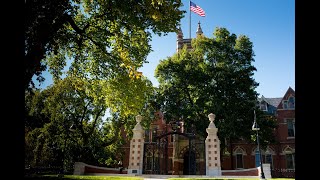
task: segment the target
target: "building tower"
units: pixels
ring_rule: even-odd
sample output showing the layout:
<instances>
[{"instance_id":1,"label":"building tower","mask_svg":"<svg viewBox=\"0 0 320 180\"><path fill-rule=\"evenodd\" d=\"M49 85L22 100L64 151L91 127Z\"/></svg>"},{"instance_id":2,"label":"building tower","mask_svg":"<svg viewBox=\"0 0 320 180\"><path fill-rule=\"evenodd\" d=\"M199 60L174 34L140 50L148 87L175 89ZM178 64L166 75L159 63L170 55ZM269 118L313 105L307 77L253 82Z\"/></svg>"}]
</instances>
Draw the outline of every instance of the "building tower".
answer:
<instances>
[{"instance_id":1,"label":"building tower","mask_svg":"<svg viewBox=\"0 0 320 180\"><path fill-rule=\"evenodd\" d=\"M183 34L181 28L181 26L179 26L177 36L177 45L176 52L180 52L178 51L181 50L184 46L185 45L186 45L188 50L191 50L192 48L191 44L192 38L190 39L185 39L183 38ZM198 23L197 31L196 32L196 36L198 37L199 35L203 35L203 32L200 24L200 20Z\"/></svg>"},{"instance_id":2,"label":"building tower","mask_svg":"<svg viewBox=\"0 0 320 180\"><path fill-rule=\"evenodd\" d=\"M181 28L181 27L180 25L178 30L177 37L177 45L176 52L178 52L181 48L182 50L183 44L183 34Z\"/></svg>"},{"instance_id":3,"label":"building tower","mask_svg":"<svg viewBox=\"0 0 320 180\"><path fill-rule=\"evenodd\" d=\"M196 32L197 36L202 35L203 35L203 32L200 24L200 20L198 23L197 31Z\"/></svg>"}]
</instances>

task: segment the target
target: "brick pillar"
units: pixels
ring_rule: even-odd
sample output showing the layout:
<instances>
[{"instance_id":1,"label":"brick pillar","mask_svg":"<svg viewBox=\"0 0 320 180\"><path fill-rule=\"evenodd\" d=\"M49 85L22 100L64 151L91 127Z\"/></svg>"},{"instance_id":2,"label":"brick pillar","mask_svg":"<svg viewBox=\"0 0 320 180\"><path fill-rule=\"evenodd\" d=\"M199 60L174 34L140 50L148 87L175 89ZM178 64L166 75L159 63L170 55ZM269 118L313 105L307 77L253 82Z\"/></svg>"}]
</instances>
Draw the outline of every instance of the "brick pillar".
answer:
<instances>
[{"instance_id":1,"label":"brick pillar","mask_svg":"<svg viewBox=\"0 0 320 180\"><path fill-rule=\"evenodd\" d=\"M142 117L141 115L137 115L136 117L136 121L137 123L134 128L133 131L133 136L130 142L129 164L128 169L128 174L142 174L143 162L144 141L144 130L141 125L140 123L142 119Z\"/></svg>"},{"instance_id":2,"label":"brick pillar","mask_svg":"<svg viewBox=\"0 0 320 180\"><path fill-rule=\"evenodd\" d=\"M206 149L206 175L209 176L221 176L221 170L220 151L220 141L217 135L218 129L219 128L216 128L213 122L215 117L215 115L211 113L211 114L208 115L210 122L210 123L207 129L206 130L208 134L208 135L205 141Z\"/></svg>"}]
</instances>

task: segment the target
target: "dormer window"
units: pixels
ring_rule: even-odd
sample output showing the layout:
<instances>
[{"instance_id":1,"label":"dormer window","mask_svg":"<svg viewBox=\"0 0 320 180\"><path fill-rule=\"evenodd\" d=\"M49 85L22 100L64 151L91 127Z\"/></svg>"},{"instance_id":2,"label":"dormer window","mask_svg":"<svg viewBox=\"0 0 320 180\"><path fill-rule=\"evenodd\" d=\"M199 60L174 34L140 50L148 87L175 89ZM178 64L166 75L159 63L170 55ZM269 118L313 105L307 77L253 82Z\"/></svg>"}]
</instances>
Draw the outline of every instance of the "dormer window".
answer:
<instances>
[{"instance_id":1,"label":"dormer window","mask_svg":"<svg viewBox=\"0 0 320 180\"><path fill-rule=\"evenodd\" d=\"M290 98L289 96L288 103L288 108L293 109L295 108L295 99L292 95Z\"/></svg>"},{"instance_id":2,"label":"dormer window","mask_svg":"<svg viewBox=\"0 0 320 180\"><path fill-rule=\"evenodd\" d=\"M263 111L267 111L267 103L264 101L263 100L260 104L260 109Z\"/></svg>"},{"instance_id":3,"label":"dormer window","mask_svg":"<svg viewBox=\"0 0 320 180\"><path fill-rule=\"evenodd\" d=\"M282 105L283 103L283 109L288 109L288 101L287 100L283 100Z\"/></svg>"}]
</instances>

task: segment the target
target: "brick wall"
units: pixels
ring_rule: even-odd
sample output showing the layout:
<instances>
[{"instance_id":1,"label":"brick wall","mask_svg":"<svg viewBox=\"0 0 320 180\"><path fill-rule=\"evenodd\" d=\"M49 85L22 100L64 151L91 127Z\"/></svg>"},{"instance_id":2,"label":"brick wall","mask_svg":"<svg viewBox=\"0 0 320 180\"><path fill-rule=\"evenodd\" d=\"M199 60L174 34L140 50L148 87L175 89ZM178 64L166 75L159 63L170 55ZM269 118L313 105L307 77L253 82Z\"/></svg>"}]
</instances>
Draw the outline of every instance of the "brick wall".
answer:
<instances>
[{"instance_id":1,"label":"brick wall","mask_svg":"<svg viewBox=\"0 0 320 180\"><path fill-rule=\"evenodd\" d=\"M122 172L120 173L120 169L115 169L117 168L111 169L105 169L97 168L93 167L85 166L85 169L84 174L93 173L105 173L116 174L127 174L127 170L122 170Z\"/></svg>"},{"instance_id":2,"label":"brick wall","mask_svg":"<svg viewBox=\"0 0 320 180\"><path fill-rule=\"evenodd\" d=\"M258 176L259 172L257 168L251 168L251 169L235 170L222 170L222 175L225 176Z\"/></svg>"},{"instance_id":3,"label":"brick wall","mask_svg":"<svg viewBox=\"0 0 320 180\"><path fill-rule=\"evenodd\" d=\"M122 168L121 173L119 168L107 168L94 166L90 165L80 162L75 162L74 175L80 175L96 173L102 173L119 174L127 174L127 170Z\"/></svg>"}]
</instances>

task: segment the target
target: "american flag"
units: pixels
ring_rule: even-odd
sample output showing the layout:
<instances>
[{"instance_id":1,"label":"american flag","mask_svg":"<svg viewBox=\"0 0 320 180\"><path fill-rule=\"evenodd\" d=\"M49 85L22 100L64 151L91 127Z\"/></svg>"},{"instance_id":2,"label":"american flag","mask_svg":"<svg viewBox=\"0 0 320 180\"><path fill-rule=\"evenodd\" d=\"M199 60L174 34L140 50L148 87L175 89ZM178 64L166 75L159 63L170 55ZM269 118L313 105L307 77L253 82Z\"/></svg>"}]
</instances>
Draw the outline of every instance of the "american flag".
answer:
<instances>
[{"instance_id":1,"label":"american flag","mask_svg":"<svg viewBox=\"0 0 320 180\"><path fill-rule=\"evenodd\" d=\"M194 12L199 15L204 17L205 15L205 13L203 9L199 6L198 6L194 3L190 1L190 10Z\"/></svg>"}]
</instances>

